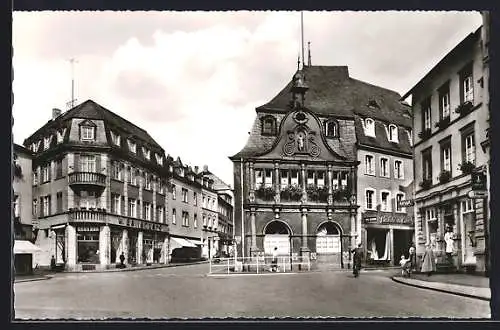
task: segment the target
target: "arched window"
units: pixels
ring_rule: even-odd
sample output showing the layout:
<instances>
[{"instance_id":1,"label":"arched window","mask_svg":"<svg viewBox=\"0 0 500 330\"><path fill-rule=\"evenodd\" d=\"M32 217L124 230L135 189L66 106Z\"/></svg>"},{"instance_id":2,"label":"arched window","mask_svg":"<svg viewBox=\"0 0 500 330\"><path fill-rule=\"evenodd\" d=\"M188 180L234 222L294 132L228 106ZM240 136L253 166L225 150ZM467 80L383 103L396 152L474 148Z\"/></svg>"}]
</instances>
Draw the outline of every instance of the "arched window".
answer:
<instances>
[{"instance_id":1,"label":"arched window","mask_svg":"<svg viewBox=\"0 0 500 330\"><path fill-rule=\"evenodd\" d=\"M389 127L389 141L398 143L398 133L397 126L390 124Z\"/></svg>"},{"instance_id":2,"label":"arched window","mask_svg":"<svg viewBox=\"0 0 500 330\"><path fill-rule=\"evenodd\" d=\"M369 136L375 137L375 124L373 119L369 118L365 119L365 134Z\"/></svg>"},{"instance_id":3,"label":"arched window","mask_svg":"<svg viewBox=\"0 0 500 330\"><path fill-rule=\"evenodd\" d=\"M333 254L341 252L340 237L340 231L336 224L330 221L329 221L322 224L318 227L316 239L316 252L319 254Z\"/></svg>"},{"instance_id":4,"label":"arched window","mask_svg":"<svg viewBox=\"0 0 500 330\"><path fill-rule=\"evenodd\" d=\"M262 135L276 135L276 119L272 116L268 115L270 116L266 116L261 119L262 125Z\"/></svg>"},{"instance_id":5,"label":"arched window","mask_svg":"<svg viewBox=\"0 0 500 330\"><path fill-rule=\"evenodd\" d=\"M330 120L326 122L325 123L325 135L328 137L337 137L339 136L338 127L338 123L334 120Z\"/></svg>"}]
</instances>

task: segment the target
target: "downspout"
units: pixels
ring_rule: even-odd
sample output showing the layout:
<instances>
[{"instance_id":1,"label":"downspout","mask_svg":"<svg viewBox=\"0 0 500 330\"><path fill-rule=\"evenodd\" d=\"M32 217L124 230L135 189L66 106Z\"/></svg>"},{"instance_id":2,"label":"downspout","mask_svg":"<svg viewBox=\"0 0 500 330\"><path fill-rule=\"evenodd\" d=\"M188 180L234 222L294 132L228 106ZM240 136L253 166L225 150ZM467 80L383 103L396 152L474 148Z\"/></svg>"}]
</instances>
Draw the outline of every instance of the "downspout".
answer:
<instances>
[{"instance_id":1,"label":"downspout","mask_svg":"<svg viewBox=\"0 0 500 330\"><path fill-rule=\"evenodd\" d=\"M245 226L244 215L244 211L243 207L244 201L243 194L244 196L243 179L243 158L240 157L240 171L241 199L241 239L242 253L242 257L245 257L245 241L244 230Z\"/></svg>"}]
</instances>

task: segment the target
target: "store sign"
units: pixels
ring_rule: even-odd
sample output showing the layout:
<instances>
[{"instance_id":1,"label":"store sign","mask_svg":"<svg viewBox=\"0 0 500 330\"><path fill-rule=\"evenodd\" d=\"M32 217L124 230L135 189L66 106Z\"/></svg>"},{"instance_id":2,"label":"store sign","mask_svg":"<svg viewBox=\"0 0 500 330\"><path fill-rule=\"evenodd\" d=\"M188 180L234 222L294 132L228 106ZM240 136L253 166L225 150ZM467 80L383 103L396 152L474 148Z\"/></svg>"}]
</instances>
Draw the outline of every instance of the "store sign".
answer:
<instances>
[{"instance_id":1,"label":"store sign","mask_svg":"<svg viewBox=\"0 0 500 330\"><path fill-rule=\"evenodd\" d=\"M409 207L414 206L414 200L401 200L399 203L398 207L401 208Z\"/></svg>"},{"instance_id":2,"label":"store sign","mask_svg":"<svg viewBox=\"0 0 500 330\"><path fill-rule=\"evenodd\" d=\"M385 224L411 224L414 222L413 221L412 217L404 215L386 215L384 214L379 216L380 223Z\"/></svg>"},{"instance_id":3,"label":"store sign","mask_svg":"<svg viewBox=\"0 0 500 330\"><path fill-rule=\"evenodd\" d=\"M79 232L99 232L100 230L100 228L95 226L80 226L75 229Z\"/></svg>"},{"instance_id":4,"label":"store sign","mask_svg":"<svg viewBox=\"0 0 500 330\"><path fill-rule=\"evenodd\" d=\"M486 174L485 176L484 172L473 172L471 175L472 186L472 190L475 191L485 191L486 189Z\"/></svg>"},{"instance_id":5,"label":"store sign","mask_svg":"<svg viewBox=\"0 0 500 330\"><path fill-rule=\"evenodd\" d=\"M468 192L467 196L472 199L484 199L488 197L488 192L485 190L472 190Z\"/></svg>"},{"instance_id":6,"label":"store sign","mask_svg":"<svg viewBox=\"0 0 500 330\"><path fill-rule=\"evenodd\" d=\"M367 217L365 218L364 219L365 223L377 223L377 217Z\"/></svg>"}]
</instances>

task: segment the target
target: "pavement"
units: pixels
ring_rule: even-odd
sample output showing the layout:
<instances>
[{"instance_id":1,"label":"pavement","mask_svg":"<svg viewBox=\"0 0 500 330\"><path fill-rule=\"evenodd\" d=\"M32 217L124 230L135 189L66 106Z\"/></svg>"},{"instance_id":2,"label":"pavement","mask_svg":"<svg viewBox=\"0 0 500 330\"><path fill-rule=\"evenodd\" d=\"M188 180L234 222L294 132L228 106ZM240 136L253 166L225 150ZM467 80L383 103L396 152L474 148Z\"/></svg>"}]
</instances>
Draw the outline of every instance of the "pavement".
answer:
<instances>
[{"instance_id":1,"label":"pavement","mask_svg":"<svg viewBox=\"0 0 500 330\"><path fill-rule=\"evenodd\" d=\"M395 274L395 270L363 271L357 279L348 272L275 273L251 276L207 276L210 267L206 264L194 265L156 269L145 269L140 272L96 273L62 273L48 281L39 281L14 284L14 306L16 319L77 319L81 320L115 318L128 319L142 318L157 319L242 318L327 317L348 317L352 318L391 317L455 318L460 319L477 318L491 318L490 303L483 300L423 289L396 283L390 278Z\"/></svg>"},{"instance_id":2,"label":"pavement","mask_svg":"<svg viewBox=\"0 0 500 330\"><path fill-rule=\"evenodd\" d=\"M489 278L483 276L455 273L457 274L434 274L430 276L423 274L412 274L410 278L399 276L393 276L392 278L395 282L419 288L427 289L451 294L489 301L491 298L491 291L489 285Z\"/></svg>"}]
</instances>

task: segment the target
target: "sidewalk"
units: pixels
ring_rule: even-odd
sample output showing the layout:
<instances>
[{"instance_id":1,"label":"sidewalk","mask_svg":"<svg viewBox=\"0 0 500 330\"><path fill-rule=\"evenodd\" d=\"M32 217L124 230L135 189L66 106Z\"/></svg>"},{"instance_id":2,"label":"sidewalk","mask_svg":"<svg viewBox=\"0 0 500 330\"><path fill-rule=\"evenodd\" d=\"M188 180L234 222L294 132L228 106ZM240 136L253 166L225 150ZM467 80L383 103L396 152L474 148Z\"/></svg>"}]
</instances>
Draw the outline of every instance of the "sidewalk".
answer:
<instances>
[{"instance_id":1,"label":"sidewalk","mask_svg":"<svg viewBox=\"0 0 500 330\"><path fill-rule=\"evenodd\" d=\"M174 263L155 265L148 266L144 265L138 266L133 267L129 266L126 268L113 268L104 270L90 271L72 271L54 272L47 270L34 270L34 274L30 275L23 275L15 276L14 282L17 283L32 281L47 280L59 275L65 274L76 273L95 273L116 272L133 271L153 269L163 268L184 266L200 264L208 263L208 261L198 261L200 262L184 263Z\"/></svg>"},{"instance_id":2,"label":"sidewalk","mask_svg":"<svg viewBox=\"0 0 500 330\"><path fill-rule=\"evenodd\" d=\"M473 298L490 301L491 297L491 291L489 285L489 278L480 276L461 274L433 274L431 277L423 274L412 274L410 278L399 276L393 276L392 280L396 282L420 288L422 288Z\"/></svg>"}]
</instances>

